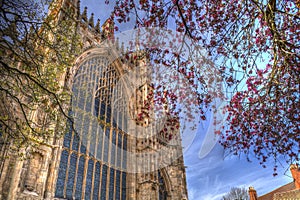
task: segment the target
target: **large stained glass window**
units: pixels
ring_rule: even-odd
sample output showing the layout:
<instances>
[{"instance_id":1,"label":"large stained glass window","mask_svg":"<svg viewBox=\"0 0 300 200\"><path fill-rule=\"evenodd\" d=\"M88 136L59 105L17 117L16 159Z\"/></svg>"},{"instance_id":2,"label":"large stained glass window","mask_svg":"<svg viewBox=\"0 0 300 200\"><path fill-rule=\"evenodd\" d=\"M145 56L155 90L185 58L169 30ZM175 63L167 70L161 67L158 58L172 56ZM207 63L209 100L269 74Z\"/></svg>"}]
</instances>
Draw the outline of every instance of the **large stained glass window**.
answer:
<instances>
[{"instance_id":1,"label":"large stained glass window","mask_svg":"<svg viewBox=\"0 0 300 200\"><path fill-rule=\"evenodd\" d=\"M126 200L126 172L123 170L126 168L127 158L126 152L127 148L126 119L126 114L122 108L123 99L117 98L113 98L113 95L122 96L122 90L116 90L118 78L118 73L113 64L108 64L108 59L104 56L97 56L88 59L80 65L75 76L72 89L73 90L71 113L74 123L70 121L68 131L64 137L63 147L56 186L55 197L66 199L77 199L75 200L88 199L96 200L99 199L113 199Z\"/></svg>"}]
</instances>

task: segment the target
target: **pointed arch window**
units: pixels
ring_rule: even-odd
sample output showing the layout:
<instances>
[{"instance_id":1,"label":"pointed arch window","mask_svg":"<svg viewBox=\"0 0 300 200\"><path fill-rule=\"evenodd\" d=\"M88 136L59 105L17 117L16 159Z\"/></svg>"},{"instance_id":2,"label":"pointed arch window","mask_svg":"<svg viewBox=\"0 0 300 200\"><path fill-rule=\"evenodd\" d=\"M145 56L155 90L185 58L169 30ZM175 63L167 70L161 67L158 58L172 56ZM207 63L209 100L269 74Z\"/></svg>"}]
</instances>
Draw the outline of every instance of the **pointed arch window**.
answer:
<instances>
[{"instance_id":1,"label":"pointed arch window","mask_svg":"<svg viewBox=\"0 0 300 200\"><path fill-rule=\"evenodd\" d=\"M72 90L73 93L71 102L72 106L71 112L75 124L69 123L70 127L75 127L75 132L72 128L68 128L68 132L64 136L63 148L56 187L55 197L67 199L115 199L126 200L126 172L124 172L127 162L126 149L127 151L126 117L126 113L121 109L124 102L120 98L112 98L116 95L122 98L121 90L115 90L119 76L114 64L109 65L108 60L105 56L97 56L87 59L80 65L74 78ZM118 101L112 102L114 99L118 99Z\"/></svg>"}]
</instances>

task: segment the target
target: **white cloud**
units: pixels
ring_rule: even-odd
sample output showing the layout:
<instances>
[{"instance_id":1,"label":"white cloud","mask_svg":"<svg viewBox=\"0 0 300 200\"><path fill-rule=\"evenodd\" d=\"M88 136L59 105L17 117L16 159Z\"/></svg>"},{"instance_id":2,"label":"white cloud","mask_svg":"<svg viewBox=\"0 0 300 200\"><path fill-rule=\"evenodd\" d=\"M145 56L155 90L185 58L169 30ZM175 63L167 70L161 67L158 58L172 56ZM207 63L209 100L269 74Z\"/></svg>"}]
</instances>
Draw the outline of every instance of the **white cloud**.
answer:
<instances>
[{"instance_id":1,"label":"white cloud","mask_svg":"<svg viewBox=\"0 0 300 200\"><path fill-rule=\"evenodd\" d=\"M188 191L190 200L218 200L229 191L233 187L243 187L247 188L253 186L257 191L259 196L264 194L293 180L292 179L284 175L285 168L279 168L278 175L279 176L273 177L273 167L262 168L256 160L249 162L244 158L240 158L233 156L224 159L222 148L217 144L210 153L203 159L199 159L198 156L200 137L197 136L193 144L185 154L185 163L188 167L186 171L187 175Z\"/></svg>"}]
</instances>

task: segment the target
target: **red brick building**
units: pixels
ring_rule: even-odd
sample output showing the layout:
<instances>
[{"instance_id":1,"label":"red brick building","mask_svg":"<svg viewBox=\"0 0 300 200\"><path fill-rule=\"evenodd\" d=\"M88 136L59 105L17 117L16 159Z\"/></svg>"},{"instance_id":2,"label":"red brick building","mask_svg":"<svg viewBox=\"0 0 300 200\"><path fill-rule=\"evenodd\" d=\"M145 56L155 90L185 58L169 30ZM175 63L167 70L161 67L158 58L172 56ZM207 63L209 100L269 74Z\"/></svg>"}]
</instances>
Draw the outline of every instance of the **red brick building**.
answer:
<instances>
[{"instance_id":1,"label":"red brick building","mask_svg":"<svg viewBox=\"0 0 300 200\"><path fill-rule=\"evenodd\" d=\"M257 194L254 188L252 187L249 188L249 192L250 200L300 200L300 168L298 165L294 164L290 166L290 170L294 180L293 182L289 183L278 188L266 194L259 197L257 197Z\"/></svg>"}]
</instances>

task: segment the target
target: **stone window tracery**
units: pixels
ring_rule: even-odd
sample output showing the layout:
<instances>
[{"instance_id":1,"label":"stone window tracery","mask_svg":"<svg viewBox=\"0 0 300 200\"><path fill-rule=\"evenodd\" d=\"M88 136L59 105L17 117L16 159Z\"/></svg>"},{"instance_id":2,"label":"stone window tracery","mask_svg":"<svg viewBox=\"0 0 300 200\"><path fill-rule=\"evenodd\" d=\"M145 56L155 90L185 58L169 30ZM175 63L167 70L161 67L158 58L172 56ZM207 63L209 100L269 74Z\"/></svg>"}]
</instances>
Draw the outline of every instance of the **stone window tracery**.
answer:
<instances>
[{"instance_id":1,"label":"stone window tracery","mask_svg":"<svg viewBox=\"0 0 300 200\"><path fill-rule=\"evenodd\" d=\"M108 65L108 61L105 57L97 56L82 63L79 67L74 79L72 91L72 108L71 113L74 119L75 131L71 128L73 124L70 121L70 127L64 138L55 195L56 198L79 199L122 199L126 200L126 174L123 170L126 169L127 159L126 151L127 145L126 122L126 113L122 110L124 101L120 98L112 104L113 95L122 97L121 90L114 90L118 80L118 73L114 65Z\"/></svg>"}]
</instances>

